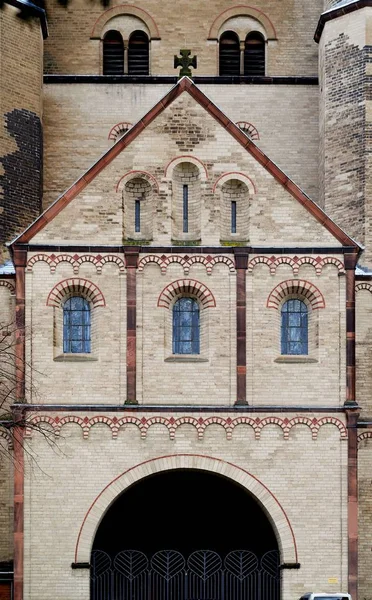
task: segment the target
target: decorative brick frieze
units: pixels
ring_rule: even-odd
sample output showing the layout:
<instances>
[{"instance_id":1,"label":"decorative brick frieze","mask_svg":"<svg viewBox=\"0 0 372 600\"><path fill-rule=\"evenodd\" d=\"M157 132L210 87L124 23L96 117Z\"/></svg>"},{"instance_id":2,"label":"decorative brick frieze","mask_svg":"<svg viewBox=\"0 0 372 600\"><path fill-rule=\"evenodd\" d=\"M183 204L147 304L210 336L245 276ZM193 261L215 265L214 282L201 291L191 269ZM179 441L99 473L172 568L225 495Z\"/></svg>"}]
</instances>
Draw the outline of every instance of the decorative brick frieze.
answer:
<instances>
[{"instance_id":1,"label":"decorative brick frieze","mask_svg":"<svg viewBox=\"0 0 372 600\"><path fill-rule=\"evenodd\" d=\"M148 255L143 257L139 262L137 271L142 272L147 264L154 263L159 265L162 274L166 274L168 265L174 263L182 265L185 275L188 275L192 264L203 264L206 268L207 274L211 276L213 268L216 264L223 264L227 265L231 273L235 273L235 268L233 260L226 256L195 255L190 256L173 255Z\"/></svg>"},{"instance_id":2,"label":"decorative brick frieze","mask_svg":"<svg viewBox=\"0 0 372 600\"><path fill-rule=\"evenodd\" d=\"M105 299L99 287L89 280L80 278L68 278L56 284L50 292L47 299L46 305L49 306L59 307L63 299L68 295L77 294L82 295L92 302L94 307L102 306L106 306Z\"/></svg>"},{"instance_id":3,"label":"decorative brick frieze","mask_svg":"<svg viewBox=\"0 0 372 600\"><path fill-rule=\"evenodd\" d=\"M301 416L297 416L290 419L272 416L262 418L243 416L234 418L217 416L203 417L196 417L189 415L176 418L156 415L151 417L129 415L120 418L101 415L80 417L76 415L67 415L63 417L51 417L46 415L39 414L31 416L28 420L29 424L26 428L26 437L31 438L36 425L43 423L50 426L55 435L59 436L63 426L70 423L74 423L80 426L84 440L88 438L91 428L98 424L105 424L110 428L113 439L116 439L121 428L131 424L137 427L143 440L147 437L147 433L152 425L161 424L167 429L170 439L175 439L175 435L178 428L186 424L192 425L197 431L198 439L202 440L208 427L217 424L225 430L227 440L231 440L235 428L242 425L252 428L256 440L259 440L263 429L268 426L275 425L281 429L285 440L289 439L292 429L297 426L302 425L310 429L313 440L317 439L320 428L327 425L333 425L339 429L341 441L347 439L347 430L343 422L336 417L326 416L321 418ZM372 433L364 437L372 437Z\"/></svg>"},{"instance_id":4,"label":"decorative brick frieze","mask_svg":"<svg viewBox=\"0 0 372 600\"><path fill-rule=\"evenodd\" d=\"M203 307L204 308L216 307L216 302L213 294L209 289L209 288L199 281L191 279L181 279L171 283L164 288L159 296L157 305L160 307L169 308L174 299L182 295L190 295L198 299Z\"/></svg>"},{"instance_id":5,"label":"decorative brick frieze","mask_svg":"<svg viewBox=\"0 0 372 600\"><path fill-rule=\"evenodd\" d=\"M294 297L293 296L305 299L307 299L314 311L316 309L325 308L325 301L323 295L316 286L305 280L298 280L288 280L280 283L272 290L267 300L267 307L270 308L278 309L283 300L288 296Z\"/></svg>"},{"instance_id":6,"label":"decorative brick frieze","mask_svg":"<svg viewBox=\"0 0 372 600\"><path fill-rule=\"evenodd\" d=\"M327 265L331 264L336 266L339 273L344 273L345 271L342 261L335 257L330 256L326 257L301 256L301 257L293 256L295 257L287 256L256 256L249 261L248 266L248 273L252 272L257 264L265 264L269 267L271 275L275 275L277 267L283 264L287 264L291 266L293 271L293 275L297 276L302 265L311 265L314 267L316 275L320 276L324 267Z\"/></svg>"},{"instance_id":7,"label":"decorative brick frieze","mask_svg":"<svg viewBox=\"0 0 372 600\"><path fill-rule=\"evenodd\" d=\"M27 271L31 273L35 263L42 261L47 263L50 267L50 272L55 273L57 266L62 263L68 263L72 265L74 275L78 275L80 266L84 263L90 262L95 265L97 273L101 274L103 266L108 263L113 263L117 265L121 273L125 271L125 264L124 259L116 255L96 255L96 256L89 254L81 255L73 254L75 255L63 254L58 255L52 254L50 255L41 253L31 257L27 263Z\"/></svg>"}]
</instances>

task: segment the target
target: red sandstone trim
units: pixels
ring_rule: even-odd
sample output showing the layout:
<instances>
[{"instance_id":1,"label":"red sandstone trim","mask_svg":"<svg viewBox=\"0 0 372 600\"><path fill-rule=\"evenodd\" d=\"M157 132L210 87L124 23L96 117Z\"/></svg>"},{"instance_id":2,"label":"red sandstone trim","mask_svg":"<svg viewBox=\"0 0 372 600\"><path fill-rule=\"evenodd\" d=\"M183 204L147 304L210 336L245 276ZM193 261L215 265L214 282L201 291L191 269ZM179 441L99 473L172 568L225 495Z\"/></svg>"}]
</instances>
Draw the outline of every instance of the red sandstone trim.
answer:
<instances>
[{"instance_id":1,"label":"red sandstone trim","mask_svg":"<svg viewBox=\"0 0 372 600\"><path fill-rule=\"evenodd\" d=\"M137 6L129 4L124 4L111 7L108 9L97 18L92 29L91 38L101 37L101 30L97 32L97 26L100 25L100 21L104 21L100 29L102 29L108 20L114 16L121 14L130 14L141 18L142 14L142 19L150 31L151 39L161 39L160 36L158 27L153 17L145 10ZM109 12L114 12L113 15L108 16Z\"/></svg>"},{"instance_id":2,"label":"red sandstone trim","mask_svg":"<svg viewBox=\"0 0 372 600\"><path fill-rule=\"evenodd\" d=\"M347 410L346 413L348 425L348 590L354 600L358 600L358 458L357 454L358 450L358 435L357 424L359 413L354 411Z\"/></svg>"},{"instance_id":3,"label":"red sandstone trim","mask_svg":"<svg viewBox=\"0 0 372 600\"><path fill-rule=\"evenodd\" d=\"M75 548L75 563L77 561L80 539L83 527L89 514L94 506L105 491L109 487L124 475L132 471L137 467L162 459L171 458L177 456L187 456L210 459L217 462L226 464L235 468L250 476L264 488L273 499L280 509L284 516L290 530L295 551L295 562L298 563L298 553L296 540L294 532L288 516L282 505L277 498L265 484L255 476L247 470L231 462L223 460L222 459L204 455L194 454L182 454L166 455L144 461L128 469L116 477L103 488L92 503L84 517L83 521L80 528Z\"/></svg>"},{"instance_id":4,"label":"red sandstone trim","mask_svg":"<svg viewBox=\"0 0 372 600\"><path fill-rule=\"evenodd\" d=\"M345 262L346 276L346 371L346 406L356 404L356 376L355 372L356 368L355 351L355 296L356 292L355 283L355 268L357 260L357 253L347 253L344 258Z\"/></svg>"},{"instance_id":5,"label":"red sandstone trim","mask_svg":"<svg viewBox=\"0 0 372 600\"><path fill-rule=\"evenodd\" d=\"M126 361L127 383L127 392L126 403L137 404L136 393L136 274L138 262L139 252L136 247L125 252L126 265L127 271L127 342Z\"/></svg>"},{"instance_id":6,"label":"red sandstone trim","mask_svg":"<svg viewBox=\"0 0 372 600\"><path fill-rule=\"evenodd\" d=\"M131 170L123 175L119 180L116 186L116 192L118 192L119 191L121 182L125 179L129 180L136 177L141 177L152 184L152 186L156 187L158 194L159 192L159 185L156 179L153 175L148 172L139 170Z\"/></svg>"},{"instance_id":7,"label":"red sandstone trim","mask_svg":"<svg viewBox=\"0 0 372 600\"><path fill-rule=\"evenodd\" d=\"M237 363L236 367L237 373L237 388L236 405L247 405L246 392L246 276L248 264L248 253L240 253L237 251L235 255L235 263L237 275L236 308L236 336L237 358Z\"/></svg>"},{"instance_id":8,"label":"red sandstone trim","mask_svg":"<svg viewBox=\"0 0 372 600\"><path fill-rule=\"evenodd\" d=\"M323 294L320 291L315 285L305 280L297 279L292 280L288 280L280 283L272 290L267 300L267 308L279 309L281 303L288 295L295 295L307 299L314 310L322 308L325 308L325 302Z\"/></svg>"},{"instance_id":9,"label":"red sandstone trim","mask_svg":"<svg viewBox=\"0 0 372 600\"><path fill-rule=\"evenodd\" d=\"M47 306L59 307L68 293L76 293L84 295L87 299L91 301L94 307L107 306L103 294L98 286L89 280L80 278L68 278L56 284L49 293L46 303Z\"/></svg>"},{"instance_id":10,"label":"red sandstone trim","mask_svg":"<svg viewBox=\"0 0 372 600\"><path fill-rule=\"evenodd\" d=\"M253 188L255 194L257 193L257 189L255 184L251 178L244 173L236 171L237 172L228 172L221 175L216 181L213 187L213 193L215 193L217 187L221 179L225 179L225 177L227 182L230 179L234 179L233 175L238 175L243 178L248 180Z\"/></svg>"},{"instance_id":11,"label":"red sandstone trim","mask_svg":"<svg viewBox=\"0 0 372 600\"><path fill-rule=\"evenodd\" d=\"M173 300L182 294L188 294L194 297L198 298L203 308L215 307L216 305L215 297L209 288L199 281L192 279L180 279L168 284L162 291L158 299L157 306L169 309Z\"/></svg>"},{"instance_id":12,"label":"red sandstone trim","mask_svg":"<svg viewBox=\"0 0 372 600\"><path fill-rule=\"evenodd\" d=\"M208 35L208 39L217 39L218 30L221 25L228 19L235 16L242 15L247 15L255 17L259 19L258 14L263 18L263 22L260 23L265 27L265 22L271 29L271 31L267 31L268 39L276 39L277 37L276 31L274 26L272 22L268 16L262 11L258 8L246 5L237 5L224 10L220 13L215 19L212 24ZM229 13L229 15L224 18L225 13ZM216 24L221 21L221 23L218 27Z\"/></svg>"},{"instance_id":13,"label":"red sandstone trim","mask_svg":"<svg viewBox=\"0 0 372 600\"><path fill-rule=\"evenodd\" d=\"M207 167L206 167L205 163L196 157L192 155L180 155L180 156L173 158L167 165L164 170L164 177L168 178L168 171L173 162L177 161L182 162L190 162L193 164L198 163L203 169L205 173L206 179L209 179ZM185 159L184 161L180 159Z\"/></svg>"},{"instance_id":14,"label":"red sandstone trim","mask_svg":"<svg viewBox=\"0 0 372 600\"><path fill-rule=\"evenodd\" d=\"M332 221L320 207L314 202L274 163L206 96L189 78L184 77L139 121L121 138L91 167L12 243L11 248L16 242L23 243L28 242L51 221L109 164L160 114L177 98L186 91L224 128L299 202L343 245L354 247L359 251L361 247Z\"/></svg>"}]
</instances>

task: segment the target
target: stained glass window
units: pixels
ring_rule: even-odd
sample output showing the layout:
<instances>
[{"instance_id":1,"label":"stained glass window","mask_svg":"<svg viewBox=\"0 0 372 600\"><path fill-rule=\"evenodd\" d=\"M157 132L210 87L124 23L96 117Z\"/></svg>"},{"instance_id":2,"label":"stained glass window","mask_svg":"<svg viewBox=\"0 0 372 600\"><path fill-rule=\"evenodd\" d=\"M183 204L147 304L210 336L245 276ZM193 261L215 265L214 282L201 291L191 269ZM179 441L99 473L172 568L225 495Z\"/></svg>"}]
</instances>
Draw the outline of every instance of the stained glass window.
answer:
<instances>
[{"instance_id":1,"label":"stained glass window","mask_svg":"<svg viewBox=\"0 0 372 600\"><path fill-rule=\"evenodd\" d=\"M198 303L194 298L184 297L175 302L173 309L173 354L200 354L200 332L199 309Z\"/></svg>"},{"instance_id":2,"label":"stained glass window","mask_svg":"<svg viewBox=\"0 0 372 600\"><path fill-rule=\"evenodd\" d=\"M63 349L64 353L91 353L91 315L89 302L84 298L79 296L75 296L68 299L63 305Z\"/></svg>"},{"instance_id":3,"label":"stained glass window","mask_svg":"<svg viewBox=\"0 0 372 600\"><path fill-rule=\"evenodd\" d=\"M285 302L282 307L281 314L281 354L286 355L304 355L308 354L308 310L307 306L303 301L296 299L292 299Z\"/></svg>"}]
</instances>

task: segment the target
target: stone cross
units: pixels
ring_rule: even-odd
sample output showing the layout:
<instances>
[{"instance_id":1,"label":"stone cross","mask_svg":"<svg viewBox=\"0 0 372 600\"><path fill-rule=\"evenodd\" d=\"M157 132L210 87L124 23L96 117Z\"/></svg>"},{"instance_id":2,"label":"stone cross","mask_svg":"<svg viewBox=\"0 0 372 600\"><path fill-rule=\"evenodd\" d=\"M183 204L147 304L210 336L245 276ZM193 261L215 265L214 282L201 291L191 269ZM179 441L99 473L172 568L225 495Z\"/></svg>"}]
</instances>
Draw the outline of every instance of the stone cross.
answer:
<instances>
[{"instance_id":1,"label":"stone cross","mask_svg":"<svg viewBox=\"0 0 372 600\"><path fill-rule=\"evenodd\" d=\"M192 51L188 49L180 49L181 58L175 55L174 56L174 68L181 67L179 75L179 79L184 76L192 77L192 73L189 67L197 68L197 56L190 57Z\"/></svg>"}]
</instances>

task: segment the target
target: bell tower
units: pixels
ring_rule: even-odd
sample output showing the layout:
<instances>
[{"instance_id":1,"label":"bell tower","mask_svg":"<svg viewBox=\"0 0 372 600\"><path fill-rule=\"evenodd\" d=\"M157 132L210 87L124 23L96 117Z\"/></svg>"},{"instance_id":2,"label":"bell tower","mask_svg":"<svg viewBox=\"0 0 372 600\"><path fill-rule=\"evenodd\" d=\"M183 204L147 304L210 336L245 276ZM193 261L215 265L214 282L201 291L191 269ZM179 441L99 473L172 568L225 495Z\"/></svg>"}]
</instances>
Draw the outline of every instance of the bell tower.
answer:
<instances>
[{"instance_id":1,"label":"bell tower","mask_svg":"<svg viewBox=\"0 0 372 600\"><path fill-rule=\"evenodd\" d=\"M321 15L315 35L315 39L319 44L320 110L320 202L331 217L353 237L366 248L362 261L368 264L372 261L372 230L370 225L372 216L372 190L371 175L372 163L369 155L372 150L372 81L371 77L372 37L372 1L366 0L361 2L346 0L328 0L326 11Z\"/></svg>"}]
</instances>

